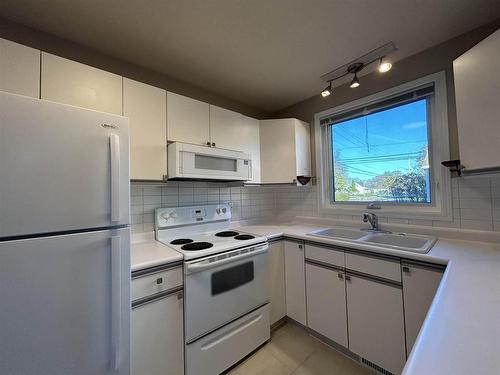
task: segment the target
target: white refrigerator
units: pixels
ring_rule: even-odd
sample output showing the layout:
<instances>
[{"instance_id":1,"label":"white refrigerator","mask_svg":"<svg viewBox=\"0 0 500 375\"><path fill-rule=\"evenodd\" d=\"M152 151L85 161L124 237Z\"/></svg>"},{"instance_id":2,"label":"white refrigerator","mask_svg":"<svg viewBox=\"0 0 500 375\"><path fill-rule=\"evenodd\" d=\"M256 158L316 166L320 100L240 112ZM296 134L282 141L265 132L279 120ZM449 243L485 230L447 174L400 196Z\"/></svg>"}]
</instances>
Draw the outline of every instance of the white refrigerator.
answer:
<instances>
[{"instance_id":1,"label":"white refrigerator","mask_svg":"<svg viewBox=\"0 0 500 375\"><path fill-rule=\"evenodd\" d=\"M129 155L128 120L122 117L32 98L0 92L0 374L79 375L130 374L130 244L129 213Z\"/></svg>"}]
</instances>

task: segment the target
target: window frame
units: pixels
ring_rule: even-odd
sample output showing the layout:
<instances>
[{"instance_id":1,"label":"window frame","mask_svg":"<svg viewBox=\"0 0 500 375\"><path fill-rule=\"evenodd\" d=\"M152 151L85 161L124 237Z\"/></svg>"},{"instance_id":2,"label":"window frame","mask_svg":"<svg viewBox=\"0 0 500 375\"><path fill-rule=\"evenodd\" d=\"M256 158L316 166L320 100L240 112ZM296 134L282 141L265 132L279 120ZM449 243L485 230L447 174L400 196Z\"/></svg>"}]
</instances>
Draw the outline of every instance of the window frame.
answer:
<instances>
[{"instance_id":1,"label":"window frame","mask_svg":"<svg viewBox=\"0 0 500 375\"><path fill-rule=\"evenodd\" d=\"M321 126L320 121L324 118L352 110L356 108L376 103L428 84L434 84L434 94L428 102L428 117L430 124L428 128L431 194L432 203L421 203L378 201L374 203L381 208L373 211L383 217L415 219L442 220L452 220L451 180L449 171L441 165L441 161L449 159L448 111L447 106L447 92L445 71L441 71L356 100L315 114L314 120L315 127L316 161L317 171L319 212L324 214L349 215L359 215L366 211L370 202L332 202L333 186L333 174L331 138L330 126Z\"/></svg>"}]
</instances>

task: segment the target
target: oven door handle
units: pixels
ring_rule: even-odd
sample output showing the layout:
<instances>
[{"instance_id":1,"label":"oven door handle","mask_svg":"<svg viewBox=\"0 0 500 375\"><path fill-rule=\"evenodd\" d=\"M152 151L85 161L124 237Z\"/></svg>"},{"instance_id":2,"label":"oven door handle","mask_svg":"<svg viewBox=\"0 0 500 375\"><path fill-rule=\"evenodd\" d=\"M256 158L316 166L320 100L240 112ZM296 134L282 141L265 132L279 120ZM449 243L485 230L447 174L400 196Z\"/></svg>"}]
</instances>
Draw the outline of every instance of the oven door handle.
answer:
<instances>
[{"instance_id":1,"label":"oven door handle","mask_svg":"<svg viewBox=\"0 0 500 375\"><path fill-rule=\"evenodd\" d=\"M227 258L221 259L221 260L208 263L202 262L191 264L186 264L186 272L191 273L199 272L204 270L214 268L226 264L235 262L245 258L251 257L268 251L269 246L266 242L266 244L253 248L254 250L249 251L238 255Z\"/></svg>"}]
</instances>

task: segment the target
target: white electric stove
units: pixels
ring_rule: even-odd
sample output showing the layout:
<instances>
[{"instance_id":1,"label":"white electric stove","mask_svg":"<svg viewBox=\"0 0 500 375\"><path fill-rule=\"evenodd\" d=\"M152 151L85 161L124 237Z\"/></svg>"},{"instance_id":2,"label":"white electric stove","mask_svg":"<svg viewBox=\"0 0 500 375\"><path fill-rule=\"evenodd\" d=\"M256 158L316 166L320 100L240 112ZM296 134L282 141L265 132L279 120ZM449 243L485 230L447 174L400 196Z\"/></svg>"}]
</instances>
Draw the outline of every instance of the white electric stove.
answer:
<instances>
[{"instance_id":1,"label":"white electric stove","mask_svg":"<svg viewBox=\"0 0 500 375\"><path fill-rule=\"evenodd\" d=\"M156 239L184 255L184 319L185 333L186 375L217 375L236 363L270 338L269 305L268 247L267 238L236 231L230 229L231 209L228 204L162 208L156 210L155 219Z\"/></svg>"},{"instance_id":2,"label":"white electric stove","mask_svg":"<svg viewBox=\"0 0 500 375\"><path fill-rule=\"evenodd\" d=\"M210 205L183 207L161 208L156 210L155 227L157 240L183 254L185 261L257 244L267 242L267 237L256 236L239 231L230 230L231 210L229 204L219 204L217 205Z\"/></svg>"}]
</instances>

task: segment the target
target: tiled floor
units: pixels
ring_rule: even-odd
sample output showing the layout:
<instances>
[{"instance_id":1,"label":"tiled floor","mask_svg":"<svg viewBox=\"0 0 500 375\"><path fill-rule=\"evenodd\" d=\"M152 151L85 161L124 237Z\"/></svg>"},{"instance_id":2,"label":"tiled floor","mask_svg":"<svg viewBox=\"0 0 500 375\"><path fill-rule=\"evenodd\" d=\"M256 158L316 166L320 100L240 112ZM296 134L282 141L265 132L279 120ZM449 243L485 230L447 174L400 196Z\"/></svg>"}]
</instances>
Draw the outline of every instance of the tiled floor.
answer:
<instances>
[{"instance_id":1,"label":"tiled floor","mask_svg":"<svg viewBox=\"0 0 500 375\"><path fill-rule=\"evenodd\" d=\"M271 341L228 373L228 375L351 375L374 375L372 371L351 360L310 335L305 330L289 323L273 332Z\"/></svg>"}]
</instances>

